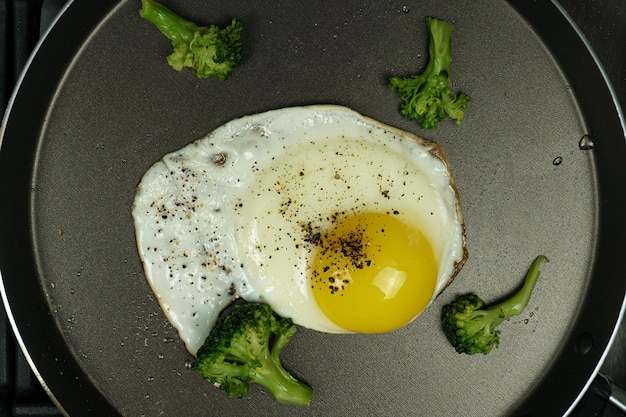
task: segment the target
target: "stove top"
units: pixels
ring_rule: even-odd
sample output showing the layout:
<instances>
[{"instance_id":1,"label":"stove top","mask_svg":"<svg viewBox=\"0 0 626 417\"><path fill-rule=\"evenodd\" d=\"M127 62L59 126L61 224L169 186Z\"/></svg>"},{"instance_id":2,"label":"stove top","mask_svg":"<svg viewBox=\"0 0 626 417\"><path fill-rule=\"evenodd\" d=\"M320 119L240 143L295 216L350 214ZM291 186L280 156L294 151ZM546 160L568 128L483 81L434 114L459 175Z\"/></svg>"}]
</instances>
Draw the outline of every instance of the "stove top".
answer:
<instances>
[{"instance_id":1,"label":"stove top","mask_svg":"<svg viewBox=\"0 0 626 417\"><path fill-rule=\"evenodd\" d=\"M67 0L0 0L0 114L3 114L13 87L35 44ZM626 44L626 3L621 0L609 0L586 2L575 0L561 0L562 4L585 34L598 55L622 102L626 104L626 51L613 46ZM19 416L63 416L53 404L31 371L15 340L4 310L0 305L0 417ZM594 382L576 408L570 415L574 417L626 417L626 411L610 401L611 389L607 379L622 387L626 387L626 323L622 323L605 361L600 370L601 375ZM614 396L625 395L617 393L613 391Z\"/></svg>"}]
</instances>

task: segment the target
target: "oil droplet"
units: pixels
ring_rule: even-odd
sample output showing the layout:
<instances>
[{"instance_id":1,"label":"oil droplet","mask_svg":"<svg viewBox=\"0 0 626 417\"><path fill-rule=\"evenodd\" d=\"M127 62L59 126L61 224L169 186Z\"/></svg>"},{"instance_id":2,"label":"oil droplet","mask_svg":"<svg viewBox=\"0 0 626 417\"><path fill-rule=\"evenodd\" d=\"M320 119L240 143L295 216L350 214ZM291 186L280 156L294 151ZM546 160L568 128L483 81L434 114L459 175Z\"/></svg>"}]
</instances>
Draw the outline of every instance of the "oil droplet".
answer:
<instances>
[{"instance_id":1,"label":"oil droplet","mask_svg":"<svg viewBox=\"0 0 626 417\"><path fill-rule=\"evenodd\" d=\"M193 363L191 360L186 360L184 364L185 369L190 370L192 369Z\"/></svg>"},{"instance_id":2,"label":"oil droplet","mask_svg":"<svg viewBox=\"0 0 626 417\"><path fill-rule=\"evenodd\" d=\"M552 160L553 165L557 166L559 165L563 162L563 158L559 156L555 158L554 158L553 162Z\"/></svg>"},{"instance_id":3,"label":"oil droplet","mask_svg":"<svg viewBox=\"0 0 626 417\"><path fill-rule=\"evenodd\" d=\"M164 343L171 343L175 341L175 339L171 337L165 337L163 340Z\"/></svg>"},{"instance_id":4,"label":"oil droplet","mask_svg":"<svg viewBox=\"0 0 626 417\"><path fill-rule=\"evenodd\" d=\"M405 5L403 5L402 8L402 12L404 13L408 13L410 10L409 6Z\"/></svg>"},{"instance_id":5,"label":"oil droplet","mask_svg":"<svg viewBox=\"0 0 626 417\"><path fill-rule=\"evenodd\" d=\"M148 382L150 382L154 381L154 377L153 376L149 376L147 379Z\"/></svg>"},{"instance_id":6,"label":"oil droplet","mask_svg":"<svg viewBox=\"0 0 626 417\"><path fill-rule=\"evenodd\" d=\"M164 360L164 354L160 353L158 355L158 359L162 360L163 358Z\"/></svg>"},{"instance_id":7,"label":"oil droplet","mask_svg":"<svg viewBox=\"0 0 626 417\"><path fill-rule=\"evenodd\" d=\"M594 144L592 140L591 139L590 135L586 134L580 138L579 143L579 149L584 150L590 150L594 148Z\"/></svg>"}]
</instances>

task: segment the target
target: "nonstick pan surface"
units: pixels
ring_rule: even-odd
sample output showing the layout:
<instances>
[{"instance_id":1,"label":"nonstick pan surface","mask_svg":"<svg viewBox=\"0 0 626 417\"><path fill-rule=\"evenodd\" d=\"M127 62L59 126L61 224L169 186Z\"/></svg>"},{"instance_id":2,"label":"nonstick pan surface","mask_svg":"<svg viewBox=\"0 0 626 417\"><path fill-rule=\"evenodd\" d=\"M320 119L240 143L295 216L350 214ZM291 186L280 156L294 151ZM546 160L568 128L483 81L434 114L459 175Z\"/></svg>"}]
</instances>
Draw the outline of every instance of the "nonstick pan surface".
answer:
<instances>
[{"instance_id":1,"label":"nonstick pan surface","mask_svg":"<svg viewBox=\"0 0 626 417\"><path fill-rule=\"evenodd\" d=\"M227 23L234 15L244 22L245 61L226 82L196 79L190 72L175 72L164 63L171 46L155 28L138 16L140 1L73 1L48 34L24 74L3 123L0 157L0 255L4 300L27 357L57 403L68 415L183 416L297 415L342 416L561 415L568 411L598 369L621 313L625 289L626 225L621 204L626 186L626 149L622 116L595 57L556 3L545 1L526 2L384 1L303 2L185 1L165 3L184 16L201 23ZM469 261L451 286L414 322L399 331L382 335L327 335L301 328L282 356L285 366L316 389L311 407L299 409L278 404L257 386L243 399L229 399L188 368L191 358L167 321L146 282L136 250L131 210L135 188L146 169L167 152L180 148L233 118L290 105L343 104L368 116L439 142L450 161L460 192L467 228ZM454 23L452 79L456 88L471 95L466 118L459 127L448 121L428 132L400 117L398 96L387 89L388 76L418 73L428 61L425 17L436 16ZM516 289L533 258L542 253L550 259L525 313L502 324L502 345L487 356L460 356L448 345L440 328L440 308L457 295L472 290L491 303ZM589 139L594 146L580 146L581 138Z\"/></svg>"}]
</instances>

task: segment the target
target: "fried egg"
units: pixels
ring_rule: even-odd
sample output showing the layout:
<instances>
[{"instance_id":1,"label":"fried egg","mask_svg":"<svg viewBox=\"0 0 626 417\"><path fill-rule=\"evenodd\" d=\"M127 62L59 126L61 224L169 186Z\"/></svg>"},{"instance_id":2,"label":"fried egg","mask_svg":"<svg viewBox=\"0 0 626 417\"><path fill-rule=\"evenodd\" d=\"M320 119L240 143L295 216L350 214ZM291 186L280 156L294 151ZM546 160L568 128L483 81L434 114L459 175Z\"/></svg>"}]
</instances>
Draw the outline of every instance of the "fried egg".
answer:
<instances>
[{"instance_id":1,"label":"fried egg","mask_svg":"<svg viewBox=\"0 0 626 417\"><path fill-rule=\"evenodd\" d=\"M148 169L137 188L133 209L137 244L147 280L165 314L193 355L202 345L223 308L237 298L268 303L279 315L291 318L296 324L318 331L334 333L380 333L398 329L415 319L453 279L467 258L464 226L458 191L444 153L434 142L383 124L342 106L321 105L280 109L232 120L201 139L163 157Z\"/></svg>"}]
</instances>

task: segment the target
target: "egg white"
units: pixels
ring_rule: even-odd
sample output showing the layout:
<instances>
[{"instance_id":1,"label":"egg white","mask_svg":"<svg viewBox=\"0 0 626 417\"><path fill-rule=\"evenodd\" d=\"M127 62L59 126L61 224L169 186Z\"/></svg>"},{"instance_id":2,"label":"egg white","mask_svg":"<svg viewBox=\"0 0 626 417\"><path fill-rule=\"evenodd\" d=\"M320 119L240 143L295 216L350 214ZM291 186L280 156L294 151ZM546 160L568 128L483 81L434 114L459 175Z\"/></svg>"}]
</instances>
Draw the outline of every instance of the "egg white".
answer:
<instances>
[{"instance_id":1,"label":"egg white","mask_svg":"<svg viewBox=\"0 0 626 417\"><path fill-rule=\"evenodd\" d=\"M165 313L192 354L201 346L222 309L237 297L269 303L276 312L303 326L324 332L345 332L324 315L315 302L306 274L316 249L307 240L307 232L329 228L335 217L370 211L392 213L425 234L432 246L440 268L433 300L450 281L466 257L463 220L457 191L445 157L434 143L385 125L340 106L309 106L282 109L236 119L176 152L167 155L148 170L138 186L133 211L138 247L148 281Z\"/></svg>"}]
</instances>

